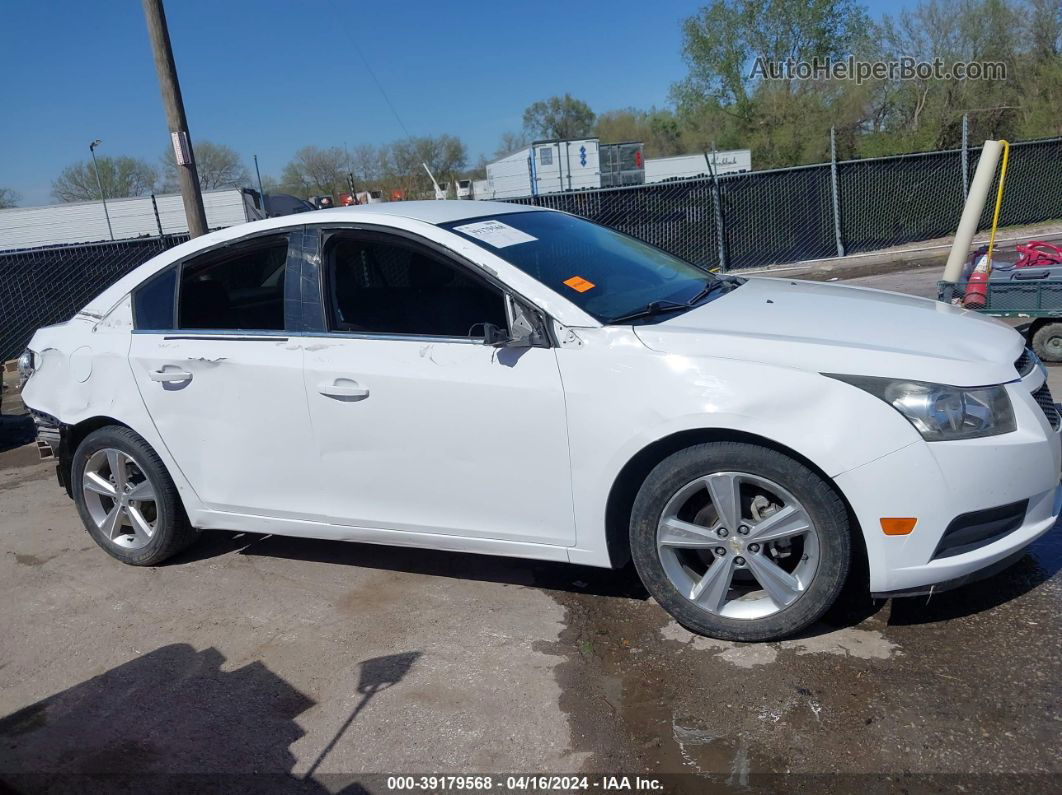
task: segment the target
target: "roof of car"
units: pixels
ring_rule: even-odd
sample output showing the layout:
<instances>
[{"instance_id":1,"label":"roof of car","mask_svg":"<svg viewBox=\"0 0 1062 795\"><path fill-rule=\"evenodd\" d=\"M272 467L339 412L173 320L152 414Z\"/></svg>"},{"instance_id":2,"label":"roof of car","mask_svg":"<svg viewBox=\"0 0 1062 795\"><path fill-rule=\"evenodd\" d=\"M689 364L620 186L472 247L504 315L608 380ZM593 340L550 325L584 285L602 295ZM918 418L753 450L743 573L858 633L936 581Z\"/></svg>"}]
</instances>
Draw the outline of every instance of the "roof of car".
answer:
<instances>
[{"instance_id":1,"label":"roof of car","mask_svg":"<svg viewBox=\"0 0 1062 795\"><path fill-rule=\"evenodd\" d=\"M367 214L378 214L403 217L434 224L440 224L469 219L545 209L526 205L503 202L468 200L426 200L418 201L385 202L358 206L335 208L315 211L311 216L300 216L300 223L312 222L316 223L333 219L350 221L352 217L356 217Z\"/></svg>"},{"instance_id":2,"label":"roof of car","mask_svg":"<svg viewBox=\"0 0 1062 795\"><path fill-rule=\"evenodd\" d=\"M368 224L375 215L380 225L401 225L402 222L388 224L386 217L436 225L465 220L547 209L514 203L467 200L429 200L392 202L318 210L271 218L223 228L193 239L165 251L119 279L89 302L82 311L92 315L104 315L128 292L147 277L172 262L211 246L221 245L246 236L274 230L283 230L309 224L350 223L364 219Z\"/></svg>"}]
</instances>

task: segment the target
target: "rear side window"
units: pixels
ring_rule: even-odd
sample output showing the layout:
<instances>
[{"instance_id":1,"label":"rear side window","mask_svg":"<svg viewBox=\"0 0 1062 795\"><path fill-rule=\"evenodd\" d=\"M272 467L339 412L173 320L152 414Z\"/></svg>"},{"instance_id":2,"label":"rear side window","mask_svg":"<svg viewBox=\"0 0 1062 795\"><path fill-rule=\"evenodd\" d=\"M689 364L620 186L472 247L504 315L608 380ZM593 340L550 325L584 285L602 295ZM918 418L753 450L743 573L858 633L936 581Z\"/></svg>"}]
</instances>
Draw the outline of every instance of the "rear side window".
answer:
<instances>
[{"instance_id":1,"label":"rear side window","mask_svg":"<svg viewBox=\"0 0 1062 795\"><path fill-rule=\"evenodd\" d=\"M179 329L285 330L283 294L288 245L287 237L273 237L219 250L184 263L181 271L177 321Z\"/></svg>"},{"instance_id":2,"label":"rear side window","mask_svg":"<svg viewBox=\"0 0 1062 795\"><path fill-rule=\"evenodd\" d=\"M151 279L134 291L133 298L134 325L136 329L155 330L168 330L174 328L174 304L176 281L176 268L170 268Z\"/></svg>"}]
</instances>

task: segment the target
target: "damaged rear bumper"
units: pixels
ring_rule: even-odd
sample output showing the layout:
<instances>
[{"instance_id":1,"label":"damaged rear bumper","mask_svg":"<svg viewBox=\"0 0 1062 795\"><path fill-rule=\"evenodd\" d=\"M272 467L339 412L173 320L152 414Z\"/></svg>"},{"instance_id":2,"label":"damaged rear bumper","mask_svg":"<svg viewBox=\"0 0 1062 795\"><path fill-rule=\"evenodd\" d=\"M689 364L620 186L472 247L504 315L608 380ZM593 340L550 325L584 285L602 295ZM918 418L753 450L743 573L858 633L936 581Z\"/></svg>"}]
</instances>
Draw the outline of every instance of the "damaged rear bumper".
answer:
<instances>
[{"instance_id":1,"label":"damaged rear bumper","mask_svg":"<svg viewBox=\"0 0 1062 795\"><path fill-rule=\"evenodd\" d=\"M31 415L34 421L36 429L36 443L38 451L42 460L56 460L56 474L59 484L71 495L71 489L67 476L70 458L67 439L66 426L57 419L49 414L31 409Z\"/></svg>"}]
</instances>

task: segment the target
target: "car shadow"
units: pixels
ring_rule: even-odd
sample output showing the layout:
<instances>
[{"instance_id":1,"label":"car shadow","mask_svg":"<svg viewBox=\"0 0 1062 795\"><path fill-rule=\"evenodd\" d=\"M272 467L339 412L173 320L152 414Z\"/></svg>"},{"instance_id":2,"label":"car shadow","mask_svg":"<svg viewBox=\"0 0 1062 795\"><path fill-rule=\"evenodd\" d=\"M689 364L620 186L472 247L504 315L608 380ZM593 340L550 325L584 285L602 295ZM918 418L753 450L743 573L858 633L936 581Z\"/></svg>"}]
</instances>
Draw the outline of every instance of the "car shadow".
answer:
<instances>
[{"instance_id":1,"label":"car shadow","mask_svg":"<svg viewBox=\"0 0 1062 795\"><path fill-rule=\"evenodd\" d=\"M215 647L199 651L187 644L171 644L157 649L0 719L0 792L70 791L181 792L189 791L248 792L274 791L322 793L337 790L314 779L314 774L372 698L403 680L421 654L409 651L359 662L358 703L325 745L320 748L305 775L296 777L292 771L297 761L289 747L306 734L295 719L317 703L257 660L232 670L224 669L225 657ZM366 791L354 780L339 789L347 794Z\"/></svg>"},{"instance_id":2,"label":"car shadow","mask_svg":"<svg viewBox=\"0 0 1062 795\"><path fill-rule=\"evenodd\" d=\"M934 623L963 617L986 611L1012 601L1035 589L1052 578L1062 567L1062 535L1057 525L1049 533L1030 546L1024 555L1011 566L993 576L955 589L926 596L893 599L889 621L889 625L910 625Z\"/></svg>"},{"instance_id":3,"label":"car shadow","mask_svg":"<svg viewBox=\"0 0 1062 795\"><path fill-rule=\"evenodd\" d=\"M0 415L0 453L5 452L30 443L34 441L36 432L34 423L31 416L27 414L8 414Z\"/></svg>"},{"instance_id":4,"label":"car shadow","mask_svg":"<svg viewBox=\"0 0 1062 795\"><path fill-rule=\"evenodd\" d=\"M263 535L212 530L204 532L200 541L164 565L180 565L233 553L429 575L533 587L549 591L559 591L643 600L649 597L631 565L616 570L563 563L417 548Z\"/></svg>"}]
</instances>

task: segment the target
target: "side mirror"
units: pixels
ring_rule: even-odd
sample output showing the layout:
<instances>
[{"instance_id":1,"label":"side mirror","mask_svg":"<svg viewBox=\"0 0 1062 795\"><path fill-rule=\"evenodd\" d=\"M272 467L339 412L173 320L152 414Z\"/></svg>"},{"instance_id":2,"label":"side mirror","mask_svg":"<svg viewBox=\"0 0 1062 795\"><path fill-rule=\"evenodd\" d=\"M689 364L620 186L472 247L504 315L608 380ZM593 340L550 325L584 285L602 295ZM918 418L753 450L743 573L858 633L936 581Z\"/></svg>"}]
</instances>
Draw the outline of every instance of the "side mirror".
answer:
<instances>
[{"instance_id":1,"label":"side mirror","mask_svg":"<svg viewBox=\"0 0 1062 795\"><path fill-rule=\"evenodd\" d=\"M506 347L520 348L537 347L546 347L547 344L541 321L529 308L514 299L512 295L507 294L505 298L506 310L510 331L510 335Z\"/></svg>"},{"instance_id":2,"label":"side mirror","mask_svg":"<svg viewBox=\"0 0 1062 795\"><path fill-rule=\"evenodd\" d=\"M534 312L518 302L510 295L505 295L505 303L509 332L491 323L484 323L484 343L494 347L520 348L539 347L548 347L541 321Z\"/></svg>"}]
</instances>

